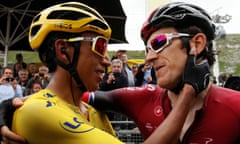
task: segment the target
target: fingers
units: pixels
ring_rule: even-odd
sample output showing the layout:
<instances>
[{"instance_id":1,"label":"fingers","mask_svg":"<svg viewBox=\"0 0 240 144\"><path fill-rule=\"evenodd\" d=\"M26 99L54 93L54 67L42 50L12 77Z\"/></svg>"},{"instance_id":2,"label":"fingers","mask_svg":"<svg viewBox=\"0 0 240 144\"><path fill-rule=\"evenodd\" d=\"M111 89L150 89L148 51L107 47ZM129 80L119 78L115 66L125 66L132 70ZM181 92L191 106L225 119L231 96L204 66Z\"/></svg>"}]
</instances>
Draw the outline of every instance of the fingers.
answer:
<instances>
[{"instance_id":1,"label":"fingers","mask_svg":"<svg viewBox=\"0 0 240 144\"><path fill-rule=\"evenodd\" d=\"M7 126L3 126L1 129L2 139L4 144L26 144L26 142L24 138L20 136L17 135L11 131L9 129Z\"/></svg>"},{"instance_id":2,"label":"fingers","mask_svg":"<svg viewBox=\"0 0 240 144\"><path fill-rule=\"evenodd\" d=\"M12 102L13 106L17 108L23 105L23 99L19 98L14 98Z\"/></svg>"}]
</instances>

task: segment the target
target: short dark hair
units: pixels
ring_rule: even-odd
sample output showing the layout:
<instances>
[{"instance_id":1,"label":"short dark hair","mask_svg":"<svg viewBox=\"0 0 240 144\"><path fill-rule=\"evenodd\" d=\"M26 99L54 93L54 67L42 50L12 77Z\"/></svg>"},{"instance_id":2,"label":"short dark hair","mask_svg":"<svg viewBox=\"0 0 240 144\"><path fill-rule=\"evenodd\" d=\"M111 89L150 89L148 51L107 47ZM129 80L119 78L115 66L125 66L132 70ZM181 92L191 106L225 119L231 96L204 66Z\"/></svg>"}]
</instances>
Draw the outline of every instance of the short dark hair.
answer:
<instances>
[{"instance_id":1,"label":"short dark hair","mask_svg":"<svg viewBox=\"0 0 240 144\"><path fill-rule=\"evenodd\" d=\"M16 56L16 58L23 58L23 55L21 53L17 53Z\"/></svg>"},{"instance_id":2,"label":"short dark hair","mask_svg":"<svg viewBox=\"0 0 240 144\"><path fill-rule=\"evenodd\" d=\"M1 75L3 75L6 69L10 69L13 73L13 68L9 66L6 66L2 68Z\"/></svg>"},{"instance_id":3,"label":"short dark hair","mask_svg":"<svg viewBox=\"0 0 240 144\"><path fill-rule=\"evenodd\" d=\"M46 38L43 42L39 49L38 50L39 57L43 64L47 66L49 68L49 72L53 72L55 71L57 66L57 62L55 50L54 44L57 39L68 39L72 37L75 37L80 35L82 34L76 33L58 32L51 32ZM72 42L68 44L71 44L73 47L80 48L80 42Z\"/></svg>"}]
</instances>

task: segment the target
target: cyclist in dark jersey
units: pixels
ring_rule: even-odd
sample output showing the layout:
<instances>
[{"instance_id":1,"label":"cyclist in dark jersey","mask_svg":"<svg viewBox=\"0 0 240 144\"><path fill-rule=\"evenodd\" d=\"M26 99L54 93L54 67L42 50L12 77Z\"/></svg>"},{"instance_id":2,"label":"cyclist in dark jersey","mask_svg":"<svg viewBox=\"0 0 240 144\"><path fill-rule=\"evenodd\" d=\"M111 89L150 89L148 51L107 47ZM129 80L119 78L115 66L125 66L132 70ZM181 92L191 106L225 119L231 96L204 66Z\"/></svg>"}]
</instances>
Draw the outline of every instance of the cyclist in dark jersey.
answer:
<instances>
[{"instance_id":1,"label":"cyclist in dark jersey","mask_svg":"<svg viewBox=\"0 0 240 144\"><path fill-rule=\"evenodd\" d=\"M146 85L142 87L119 89L105 93L97 91L93 97L88 97L86 101L91 100L93 105L98 108L104 110L112 110L126 114L135 121L145 139L151 143L150 137L159 138L159 142L151 142L153 143L174 143L209 144L213 143L220 144L234 144L239 142L240 135L240 106L236 105L240 102L240 92L218 87L209 83L210 72L209 67L213 65L214 59L213 41L215 36L215 27L209 15L201 8L197 6L180 2L174 2L159 8L152 12L141 30L141 35L146 47L146 61L152 63L157 77L157 81L158 85ZM1 130L5 137L11 139L6 133L9 132L6 128Z\"/></svg>"},{"instance_id":2,"label":"cyclist in dark jersey","mask_svg":"<svg viewBox=\"0 0 240 144\"><path fill-rule=\"evenodd\" d=\"M181 140L181 143L198 143L203 144L208 141L213 143L222 144L233 144L239 142L240 134L239 124L240 122L240 96L239 92L224 88L215 86L216 85L210 85L206 97L201 105L196 105L196 113L194 117L190 123L189 121L189 127L185 135ZM100 91L93 93L86 93L83 97L84 101L87 101L96 108L101 110L118 112L126 115L132 119L137 125L144 139L148 138L152 133L165 119L173 108L166 89L161 88L156 85L145 85L145 86L133 88L124 88L106 92ZM203 99L201 96L199 99Z\"/></svg>"}]
</instances>

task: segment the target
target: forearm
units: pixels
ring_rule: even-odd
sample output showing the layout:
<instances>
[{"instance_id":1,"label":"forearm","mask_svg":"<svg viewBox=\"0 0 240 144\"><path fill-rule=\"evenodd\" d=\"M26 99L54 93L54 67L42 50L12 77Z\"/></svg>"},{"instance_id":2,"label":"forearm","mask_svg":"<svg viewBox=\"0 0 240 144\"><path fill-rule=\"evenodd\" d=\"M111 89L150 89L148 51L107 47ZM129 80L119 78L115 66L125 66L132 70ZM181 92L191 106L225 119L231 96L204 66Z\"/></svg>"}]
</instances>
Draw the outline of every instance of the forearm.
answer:
<instances>
[{"instance_id":1,"label":"forearm","mask_svg":"<svg viewBox=\"0 0 240 144\"><path fill-rule=\"evenodd\" d=\"M91 104L93 106L97 109L104 111L117 111L117 105L115 105L113 98L112 100L112 95L113 95L112 91L96 91L94 95L95 95L93 100Z\"/></svg>"},{"instance_id":2,"label":"forearm","mask_svg":"<svg viewBox=\"0 0 240 144\"><path fill-rule=\"evenodd\" d=\"M195 92L193 88L189 85L185 85L176 102L172 110L165 120L164 121L153 133L145 142L145 144L174 144L178 143L179 138L181 133L182 128L193 101L194 101L195 97Z\"/></svg>"}]
</instances>

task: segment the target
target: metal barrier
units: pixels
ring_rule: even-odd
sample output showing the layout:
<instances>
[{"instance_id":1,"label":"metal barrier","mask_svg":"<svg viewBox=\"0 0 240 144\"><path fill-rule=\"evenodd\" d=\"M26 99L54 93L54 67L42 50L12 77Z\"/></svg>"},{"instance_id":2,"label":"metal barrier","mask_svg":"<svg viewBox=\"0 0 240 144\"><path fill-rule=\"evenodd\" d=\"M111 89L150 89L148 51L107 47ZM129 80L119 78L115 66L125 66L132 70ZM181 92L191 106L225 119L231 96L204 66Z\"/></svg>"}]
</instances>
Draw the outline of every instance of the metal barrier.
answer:
<instances>
[{"instance_id":1,"label":"metal barrier","mask_svg":"<svg viewBox=\"0 0 240 144\"><path fill-rule=\"evenodd\" d=\"M140 132L136 127L135 123L132 121L111 121L112 124L114 129L115 129L116 134L119 139L127 144L142 144L143 142L143 140L141 136Z\"/></svg>"}]
</instances>

